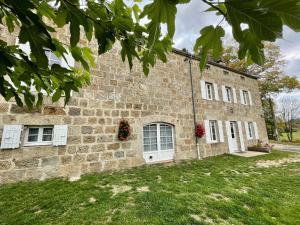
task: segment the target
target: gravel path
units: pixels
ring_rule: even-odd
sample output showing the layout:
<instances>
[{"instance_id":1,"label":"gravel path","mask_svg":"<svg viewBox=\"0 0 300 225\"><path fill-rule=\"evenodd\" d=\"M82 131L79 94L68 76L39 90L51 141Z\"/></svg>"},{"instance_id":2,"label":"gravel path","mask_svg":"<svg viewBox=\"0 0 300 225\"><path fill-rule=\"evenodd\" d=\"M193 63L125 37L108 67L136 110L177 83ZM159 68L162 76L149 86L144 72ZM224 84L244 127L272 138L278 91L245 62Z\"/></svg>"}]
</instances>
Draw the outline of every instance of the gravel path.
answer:
<instances>
[{"instance_id":1,"label":"gravel path","mask_svg":"<svg viewBox=\"0 0 300 225\"><path fill-rule=\"evenodd\" d=\"M274 149L277 149L283 151L287 151L296 152L300 153L300 145L292 145L278 144L274 144Z\"/></svg>"}]
</instances>

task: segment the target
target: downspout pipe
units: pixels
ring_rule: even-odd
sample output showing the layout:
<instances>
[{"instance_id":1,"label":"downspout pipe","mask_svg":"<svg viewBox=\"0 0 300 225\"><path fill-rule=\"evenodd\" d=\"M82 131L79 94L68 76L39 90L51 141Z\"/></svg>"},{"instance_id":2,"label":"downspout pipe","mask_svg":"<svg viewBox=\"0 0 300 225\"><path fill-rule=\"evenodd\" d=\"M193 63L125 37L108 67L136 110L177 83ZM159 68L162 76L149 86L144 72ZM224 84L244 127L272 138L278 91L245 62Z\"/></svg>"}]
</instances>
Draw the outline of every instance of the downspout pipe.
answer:
<instances>
[{"instance_id":1,"label":"downspout pipe","mask_svg":"<svg viewBox=\"0 0 300 225\"><path fill-rule=\"evenodd\" d=\"M193 80L192 71L192 56L190 53L188 58L187 56L184 60L189 62L189 73L191 85L192 99L193 118L194 120L194 129L195 131L197 126L196 113L195 107L194 90ZM195 140L197 151L197 158L200 159L201 159L199 145L198 139L195 134Z\"/></svg>"}]
</instances>

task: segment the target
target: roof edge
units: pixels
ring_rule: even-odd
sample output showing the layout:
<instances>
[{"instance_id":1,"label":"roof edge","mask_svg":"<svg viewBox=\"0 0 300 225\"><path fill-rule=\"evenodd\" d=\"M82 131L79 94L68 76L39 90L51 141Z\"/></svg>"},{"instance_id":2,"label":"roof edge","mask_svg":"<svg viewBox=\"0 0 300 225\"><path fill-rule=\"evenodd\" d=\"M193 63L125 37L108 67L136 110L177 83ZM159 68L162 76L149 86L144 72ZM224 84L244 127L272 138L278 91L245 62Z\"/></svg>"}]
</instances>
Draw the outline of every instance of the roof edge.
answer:
<instances>
[{"instance_id":1,"label":"roof edge","mask_svg":"<svg viewBox=\"0 0 300 225\"><path fill-rule=\"evenodd\" d=\"M258 77L254 75L253 75L243 72L240 71L218 63L211 61L210 62L208 59L207 64L215 66L232 72L243 75L250 78L254 79L258 79ZM172 48L172 52L179 55L183 56L188 57L195 60L200 61L200 57L197 56L188 52L174 48Z\"/></svg>"}]
</instances>

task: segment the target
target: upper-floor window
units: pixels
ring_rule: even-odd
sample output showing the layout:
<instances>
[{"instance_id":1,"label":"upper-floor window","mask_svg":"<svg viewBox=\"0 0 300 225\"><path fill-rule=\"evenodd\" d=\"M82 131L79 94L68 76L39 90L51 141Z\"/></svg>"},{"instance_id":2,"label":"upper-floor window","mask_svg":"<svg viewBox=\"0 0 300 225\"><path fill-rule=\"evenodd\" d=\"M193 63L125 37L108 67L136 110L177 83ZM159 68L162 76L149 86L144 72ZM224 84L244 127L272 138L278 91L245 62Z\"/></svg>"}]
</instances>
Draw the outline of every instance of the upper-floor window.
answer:
<instances>
[{"instance_id":1,"label":"upper-floor window","mask_svg":"<svg viewBox=\"0 0 300 225\"><path fill-rule=\"evenodd\" d=\"M213 100L213 84L208 82L205 83L206 93L206 99L211 100Z\"/></svg>"},{"instance_id":2,"label":"upper-floor window","mask_svg":"<svg viewBox=\"0 0 300 225\"><path fill-rule=\"evenodd\" d=\"M249 95L248 91L242 90L242 103L246 105L250 104L249 103Z\"/></svg>"},{"instance_id":3,"label":"upper-floor window","mask_svg":"<svg viewBox=\"0 0 300 225\"><path fill-rule=\"evenodd\" d=\"M227 87L226 85L225 90L225 97L227 102L232 102L232 94L233 96L232 92L232 88L231 87Z\"/></svg>"},{"instance_id":4,"label":"upper-floor window","mask_svg":"<svg viewBox=\"0 0 300 225\"><path fill-rule=\"evenodd\" d=\"M25 132L24 146L41 145L52 145L53 133L53 127L51 126L28 126Z\"/></svg>"}]
</instances>

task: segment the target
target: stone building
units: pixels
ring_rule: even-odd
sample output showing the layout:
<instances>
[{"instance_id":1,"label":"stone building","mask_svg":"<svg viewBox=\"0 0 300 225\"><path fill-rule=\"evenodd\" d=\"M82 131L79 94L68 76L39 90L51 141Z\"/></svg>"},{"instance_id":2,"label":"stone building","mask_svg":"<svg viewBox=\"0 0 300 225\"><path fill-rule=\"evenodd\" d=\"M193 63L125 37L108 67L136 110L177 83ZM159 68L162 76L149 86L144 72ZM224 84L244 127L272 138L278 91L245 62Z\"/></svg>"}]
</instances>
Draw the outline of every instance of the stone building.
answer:
<instances>
[{"instance_id":1,"label":"stone building","mask_svg":"<svg viewBox=\"0 0 300 225\"><path fill-rule=\"evenodd\" d=\"M135 63L133 69L129 70L127 63L123 63L120 58L120 51L117 47L108 53L96 58L96 66L92 71L91 84L73 95L65 108L62 101L54 104L47 98L43 107L30 112L23 108L18 107L14 101L7 102L0 96L0 135L1 139L0 160L0 183L5 183L31 179L37 179L41 180L54 177L78 177L83 174L111 170L123 169L142 165L148 163L152 163L202 158L233 152L247 150L247 146L252 145L260 141L267 142L265 122L262 115L262 110L257 80L254 76L242 73L213 62L208 62L206 69L201 75L198 65L198 59L180 51L176 50L169 54L167 63L158 62L147 78L143 73L140 65ZM131 137L126 141L120 141L117 136L120 119L126 119L131 127ZM194 114L197 124L205 125L206 135L200 139L197 147L194 133L195 131ZM17 39L3 32L1 38L6 37L7 42L14 43ZM194 111L192 101L192 89L190 75L192 76L194 96ZM97 49L95 44L90 44L91 49ZM57 38L66 38L62 32Z\"/></svg>"}]
</instances>

